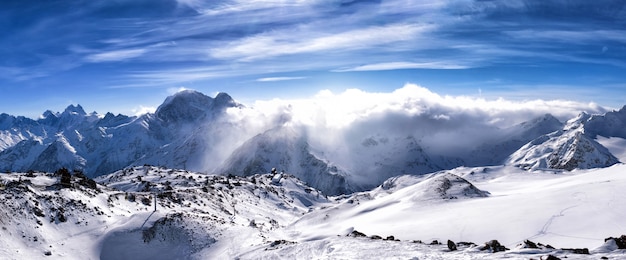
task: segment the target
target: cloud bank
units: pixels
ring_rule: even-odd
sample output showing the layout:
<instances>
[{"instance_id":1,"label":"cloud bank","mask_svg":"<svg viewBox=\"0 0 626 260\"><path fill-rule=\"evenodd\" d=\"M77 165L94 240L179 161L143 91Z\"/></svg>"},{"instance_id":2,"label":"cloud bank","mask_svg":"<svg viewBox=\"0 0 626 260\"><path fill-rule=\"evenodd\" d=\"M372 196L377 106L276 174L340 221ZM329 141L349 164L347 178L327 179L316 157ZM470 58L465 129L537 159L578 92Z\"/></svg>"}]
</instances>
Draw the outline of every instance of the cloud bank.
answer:
<instances>
[{"instance_id":1,"label":"cloud bank","mask_svg":"<svg viewBox=\"0 0 626 260\"><path fill-rule=\"evenodd\" d=\"M502 98L490 100L481 97L441 95L415 84L409 83L391 92L368 92L357 89L349 89L340 93L334 93L329 90L323 90L310 98L285 100L287 99L261 100L257 101L241 113L250 113L249 117L255 117L261 114L265 117L290 117L289 123L309 126L318 128L341 129L359 122L371 120L375 118L384 118L388 115L400 115L409 119L417 117L428 118L438 121L457 121L474 122L494 127L505 128L549 113L563 121L571 118L583 111L593 114L605 113L607 109L594 103L586 103L564 100L509 100ZM240 113L232 109L231 113ZM237 115L238 119L243 116Z\"/></svg>"},{"instance_id":2,"label":"cloud bank","mask_svg":"<svg viewBox=\"0 0 626 260\"><path fill-rule=\"evenodd\" d=\"M229 109L227 119L243 126L237 135L250 137L276 127L291 127L303 134L314 153L336 164L351 173L354 182L369 185L375 179L381 181L397 173L391 168L383 168L377 163L386 160L390 164L402 164L420 157L416 149L422 149L435 166L444 167L478 163L496 163L482 155L468 161L462 161L472 157L476 150L486 144L497 146L503 136L511 127L543 116L549 113L563 122L574 117L583 111L592 114L602 114L608 110L593 103L584 103L565 100L527 100L487 99L480 97L441 95L421 86L409 83L391 92L369 92L357 89L349 89L340 93L324 90L309 98L260 100L247 107ZM373 143L377 148L367 147ZM412 147L412 142L421 148ZM416 156L410 158L402 156Z\"/></svg>"}]
</instances>

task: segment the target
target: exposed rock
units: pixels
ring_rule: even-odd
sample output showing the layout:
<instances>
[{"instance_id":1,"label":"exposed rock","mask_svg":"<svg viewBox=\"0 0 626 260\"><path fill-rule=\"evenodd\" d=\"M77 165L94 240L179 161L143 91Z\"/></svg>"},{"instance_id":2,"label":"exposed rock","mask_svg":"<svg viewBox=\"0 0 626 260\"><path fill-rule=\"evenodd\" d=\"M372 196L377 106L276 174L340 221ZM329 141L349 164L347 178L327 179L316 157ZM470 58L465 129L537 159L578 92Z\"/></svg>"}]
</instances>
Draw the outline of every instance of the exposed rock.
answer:
<instances>
[{"instance_id":1,"label":"exposed rock","mask_svg":"<svg viewBox=\"0 0 626 260\"><path fill-rule=\"evenodd\" d=\"M575 254L588 254L590 253L588 249L586 248L562 248L562 250L567 251L569 251Z\"/></svg>"},{"instance_id":2,"label":"exposed rock","mask_svg":"<svg viewBox=\"0 0 626 260\"><path fill-rule=\"evenodd\" d=\"M532 248L534 249L539 248L536 243L533 242L529 240L525 240L521 246L523 248Z\"/></svg>"},{"instance_id":3,"label":"exposed rock","mask_svg":"<svg viewBox=\"0 0 626 260\"><path fill-rule=\"evenodd\" d=\"M355 237L368 237L365 234L356 230L354 230L349 234L348 235L348 236Z\"/></svg>"},{"instance_id":4,"label":"exposed rock","mask_svg":"<svg viewBox=\"0 0 626 260\"><path fill-rule=\"evenodd\" d=\"M621 235L620 237L616 238L610 237L605 239L604 241L606 242L610 240L614 240L616 245L618 249L626 249L626 235Z\"/></svg>"},{"instance_id":5,"label":"exposed rock","mask_svg":"<svg viewBox=\"0 0 626 260\"><path fill-rule=\"evenodd\" d=\"M455 251L457 250L457 246L456 245L453 241L449 240L447 241L447 245L450 251Z\"/></svg>"},{"instance_id":6,"label":"exposed rock","mask_svg":"<svg viewBox=\"0 0 626 260\"><path fill-rule=\"evenodd\" d=\"M555 249L554 247L548 244L547 245L544 245L541 243L536 244L540 247L544 247L545 246L545 248L551 249Z\"/></svg>"},{"instance_id":7,"label":"exposed rock","mask_svg":"<svg viewBox=\"0 0 626 260\"><path fill-rule=\"evenodd\" d=\"M475 243L471 242L459 242L458 241L457 246L462 246L469 247L478 246Z\"/></svg>"},{"instance_id":8,"label":"exposed rock","mask_svg":"<svg viewBox=\"0 0 626 260\"><path fill-rule=\"evenodd\" d=\"M485 245L480 248L478 248L482 251L486 250L490 250L492 253L501 252L508 250L510 250L509 249L500 244L499 241L495 240L491 240L491 241L485 243Z\"/></svg>"}]
</instances>

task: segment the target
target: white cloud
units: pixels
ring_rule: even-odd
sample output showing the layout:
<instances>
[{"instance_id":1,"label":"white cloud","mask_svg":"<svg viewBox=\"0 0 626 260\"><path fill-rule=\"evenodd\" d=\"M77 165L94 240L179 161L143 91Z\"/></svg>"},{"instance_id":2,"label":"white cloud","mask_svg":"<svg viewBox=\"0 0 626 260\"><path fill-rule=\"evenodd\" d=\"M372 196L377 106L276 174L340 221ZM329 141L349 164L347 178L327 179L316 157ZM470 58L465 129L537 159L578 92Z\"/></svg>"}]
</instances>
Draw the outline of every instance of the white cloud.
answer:
<instances>
[{"instance_id":1,"label":"white cloud","mask_svg":"<svg viewBox=\"0 0 626 260\"><path fill-rule=\"evenodd\" d=\"M535 40L539 39L555 41L572 42L585 42L616 41L626 43L626 30L520 30L516 31L509 31L505 33L511 37L529 40L530 39Z\"/></svg>"},{"instance_id":2,"label":"white cloud","mask_svg":"<svg viewBox=\"0 0 626 260\"><path fill-rule=\"evenodd\" d=\"M297 80L304 79L307 77L267 77L263 78L259 78L254 81L261 82L267 82L282 81Z\"/></svg>"},{"instance_id":3,"label":"white cloud","mask_svg":"<svg viewBox=\"0 0 626 260\"><path fill-rule=\"evenodd\" d=\"M334 93L326 89L311 98L289 100L277 99L256 101L251 107L243 110L236 110L239 114L235 117L241 119L247 118L258 122L260 117L272 122L282 121L275 118L289 118L290 123L312 127L316 132L341 131L368 122L375 122L386 127L399 128L406 126L402 131L422 131L419 129L433 129L434 126L418 125L434 120L445 124L438 130L455 131L474 126L505 128L549 113L564 121L575 116L582 111L590 113L602 113L608 110L593 103L585 103L563 100L543 100L539 99L523 101L508 100L503 98L493 99L486 99L482 97L458 96L441 95L414 84L408 84L391 92L377 93L354 89L349 89L341 93Z\"/></svg>"},{"instance_id":4,"label":"white cloud","mask_svg":"<svg viewBox=\"0 0 626 260\"><path fill-rule=\"evenodd\" d=\"M171 95L184 91L189 89L184 87L180 86L182 87L173 88L169 88L168 87L167 92Z\"/></svg>"},{"instance_id":5,"label":"white cloud","mask_svg":"<svg viewBox=\"0 0 626 260\"><path fill-rule=\"evenodd\" d=\"M434 27L430 25L408 24L392 24L384 26L376 26L333 33L325 32L324 33L305 30L290 30L276 31L254 35L235 41L229 43L224 46L211 49L210 52L211 56L221 59L238 59L242 61L251 61L259 59L285 55L327 51L350 50L354 50L371 48L393 43L408 41L417 37L422 33L429 31Z\"/></svg>"},{"instance_id":6,"label":"white cloud","mask_svg":"<svg viewBox=\"0 0 626 260\"><path fill-rule=\"evenodd\" d=\"M87 61L96 63L101 62L106 62L121 61L139 57L145 53L146 53L146 49L129 49L125 50L117 50L99 53L90 55L86 57Z\"/></svg>"},{"instance_id":7,"label":"white cloud","mask_svg":"<svg viewBox=\"0 0 626 260\"><path fill-rule=\"evenodd\" d=\"M154 113L156 111L156 107L150 106L146 106L140 105L140 106L133 109L130 111L136 116L140 116L144 114L150 113Z\"/></svg>"},{"instance_id":8,"label":"white cloud","mask_svg":"<svg viewBox=\"0 0 626 260\"><path fill-rule=\"evenodd\" d=\"M307 140L313 149L322 153L333 162L354 172L367 174L367 169L362 169L360 165L355 165L355 154L363 149L362 144L363 140L373 137L387 138L397 141L412 136L431 157L439 155L449 158L459 157L465 158L481 145L490 142L495 142L494 138L505 132L500 130L537 118L549 113L557 117L563 122L575 116L582 111L597 114L607 110L595 104L563 100L543 100L539 99L523 101L508 100L503 98L489 99L479 97L442 95L415 84L407 84L391 92L369 92L357 89L349 89L340 93L324 90L309 98L260 100L245 108L229 109L227 119L243 125L244 132L235 134L242 136L252 136L277 126L292 126L305 131ZM375 156L385 156L383 152Z\"/></svg>"},{"instance_id":9,"label":"white cloud","mask_svg":"<svg viewBox=\"0 0 626 260\"><path fill-rule=\"evenodd\" d=\"M447 62L436 61L438 62L425 62L421 63L409 62L391 62L370 64L349 68L333 70L335 72L363 71L378 71L389 70L412 69L464 69L469 68L469 66Z\"/></svg>"}]
</instances>

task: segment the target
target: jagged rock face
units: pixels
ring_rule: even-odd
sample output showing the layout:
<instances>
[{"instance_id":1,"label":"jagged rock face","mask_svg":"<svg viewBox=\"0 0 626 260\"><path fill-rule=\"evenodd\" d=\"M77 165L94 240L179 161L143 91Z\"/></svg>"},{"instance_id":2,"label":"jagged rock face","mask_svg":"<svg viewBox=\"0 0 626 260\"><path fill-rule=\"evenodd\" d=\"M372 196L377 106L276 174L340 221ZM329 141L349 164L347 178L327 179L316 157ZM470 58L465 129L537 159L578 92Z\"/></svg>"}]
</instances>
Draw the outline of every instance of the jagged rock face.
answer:
<instances>
[{"instance_id":1,"label":"jagged rock face","mask_svg":"<svg viewBox=\"0 0 626 260\"><path fill-rule=\"evenodd\" d=\"M564 169L570 171L577 168L585 169L601 167L607 167L619 162L617 158L610 153L607 149L598 143L586 136L581 132L577 132L574 137L569 139L548 157L548 167L556 169Z\"/></svg>"},{"instance_id":2,"label":"jagged rock face","mask_svg":"<svg viewBox=\"0 0 626 260\"><path fill-rule=\"evenodd\" d=\"M586 123L594 117L581 112L578 117L571 120L561 130L538 137L525 145L508 158L507 163L513 165L528 169L540 169L542 168L561 169L570 171L577 168L584 169L603 167L608 167L620 161L604 147L587 134L586 129Z\"/></svg>"}]
</instances>

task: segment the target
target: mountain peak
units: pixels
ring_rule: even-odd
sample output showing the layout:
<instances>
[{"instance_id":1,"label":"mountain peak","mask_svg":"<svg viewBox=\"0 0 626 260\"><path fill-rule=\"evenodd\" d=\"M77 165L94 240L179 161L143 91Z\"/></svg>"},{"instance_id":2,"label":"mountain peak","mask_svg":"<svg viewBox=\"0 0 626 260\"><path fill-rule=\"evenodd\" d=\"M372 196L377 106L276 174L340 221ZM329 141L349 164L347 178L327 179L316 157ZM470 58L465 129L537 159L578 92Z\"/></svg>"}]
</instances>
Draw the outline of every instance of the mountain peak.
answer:
<instances>
[{"instance_id":1,"label":"mountain peak","mask_svg":"<svg viewBox=\"0 0 626 260\"><path fill-rule=\"evenodd\" d=\"M542 116L541 116L529 121L521 123L522 128L530 129L531 128L560 128L562 127L562 123L555 117L551 114L547 113Z\"/></svg>"},{"instance_id":2,"label":"mountain peak","mask_svg":"<svg viewBox=\"0 0 626 260\"><path fill-rule=\"evenodd\" d=\"M50 110L46 110L41 116L42 119L44 119L52 117L58 117L58 115Z\"/></svg>"},{"instance_id":3,"label":"mountain peak","mask_svg":"<svg viewBox=\"0 0 626 260\"><path fill-rule=\"evenodd\" d=\"M175 94L166 98L163 104L158 107L155 114L159 118L164 121L169 122L192 121L196 119L205 117L207 110L213 102L213 99L195 90L184 90L178 92Z\"/></svg>"},{"instance_id":4,"label":"mountain peak","mask_svg":"<svg viewBox=\"0 0 626 260\"><path fill-rule=\"evenodd\" d=\"M194 90L183 90L167 98L161 106L157 107L156 116L162 120L168 122L188 122L213 116L217 113L221 112L226 108L239 106L232 98L231 96L225 93L219 93L214 99L202 93Z\"/></svg>"},{"instance_id":5,"label":"mountain peak","mask_svg":"<svg viewBox=\"0 0 626 260\"><path fill-rule=\"evenodd\" d=\"M219 92L214 99L214 107L234 107L238 105L230 95L224 92Z\"/></svg>"},{"instance_id":6,"label":"mountain peak","mask_svg":"<svg viewBox=\"0 0 626 260\"><path fill-rule=\"evenodd\" d=\"M77 106L71 105L69 105L65 110L63 113L64 114L69 114L82 115L86 115L86 113L80 104L75 105Z\"/></svg>"}]
</instances>

